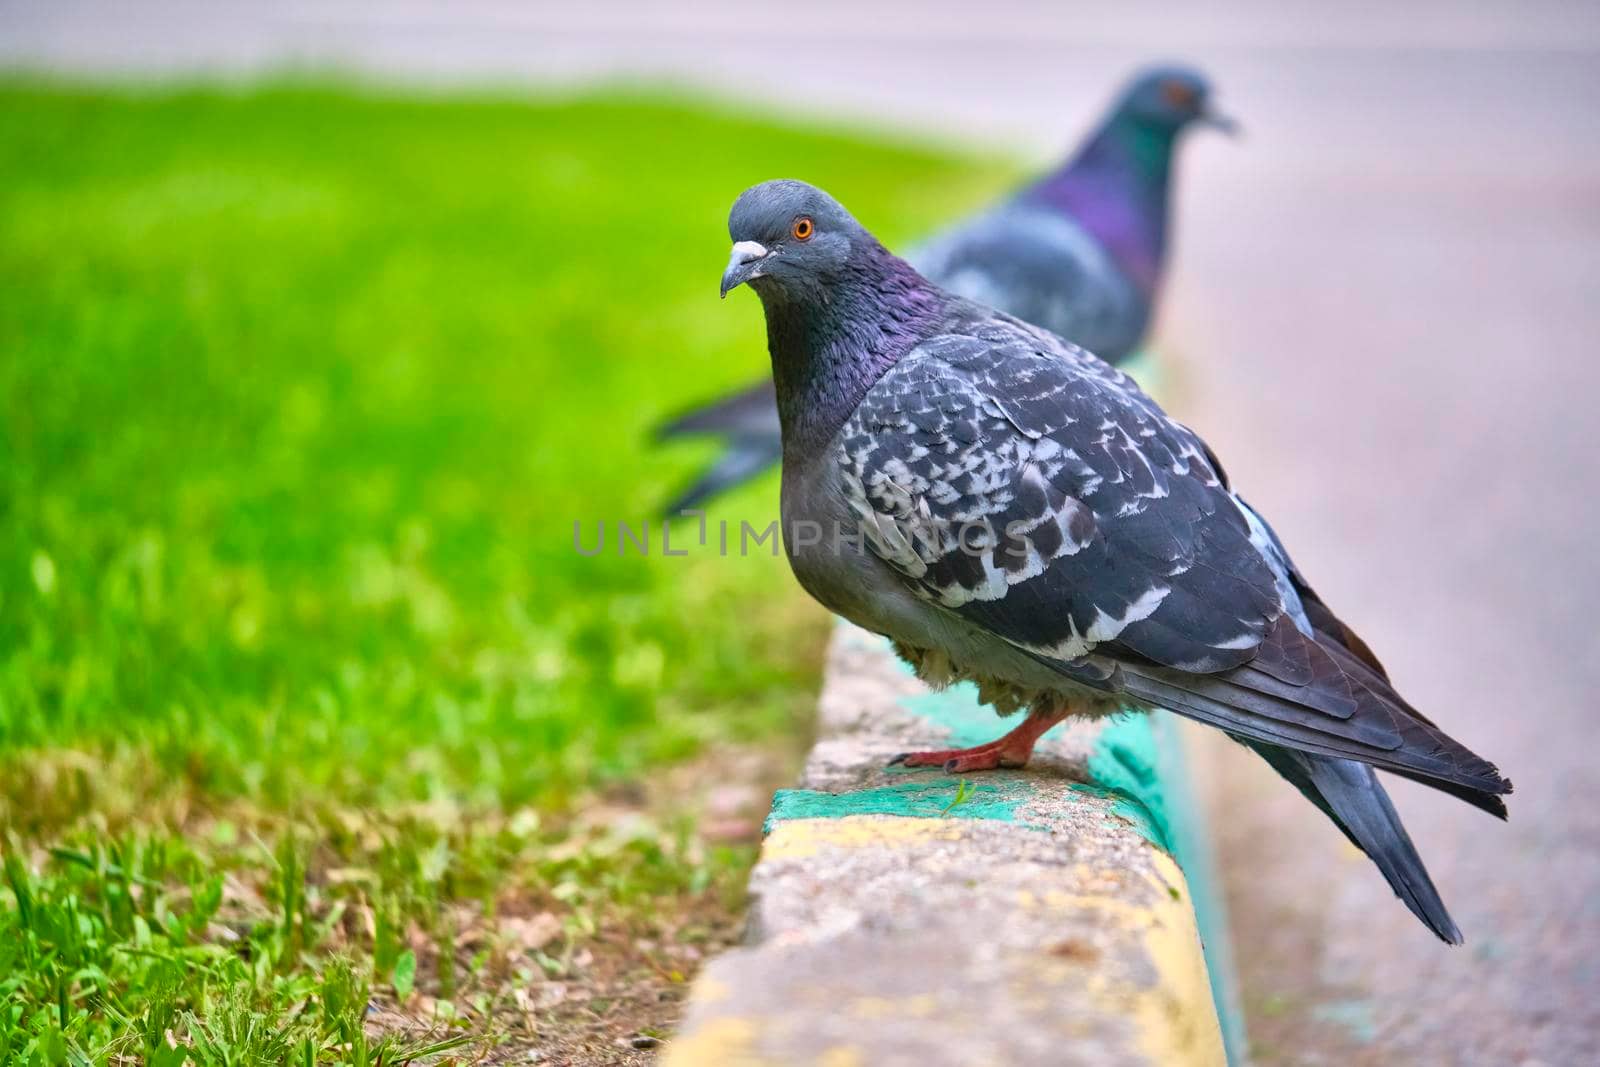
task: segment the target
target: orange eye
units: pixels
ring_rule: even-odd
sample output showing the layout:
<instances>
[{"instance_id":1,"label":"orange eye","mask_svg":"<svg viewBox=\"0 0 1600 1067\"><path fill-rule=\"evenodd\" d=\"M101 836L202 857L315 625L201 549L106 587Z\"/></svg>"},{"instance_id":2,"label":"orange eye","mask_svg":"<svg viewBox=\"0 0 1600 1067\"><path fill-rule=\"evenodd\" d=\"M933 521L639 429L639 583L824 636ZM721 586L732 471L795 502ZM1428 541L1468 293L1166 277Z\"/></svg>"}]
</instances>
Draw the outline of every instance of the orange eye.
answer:
<instances>
[{"instance_id":1,"label":"orange eye","mask_svg":"<svg viewBox=\"0 0 1600 1067\"><path fill-rule=\"evenodd\" d=\"M1169 81L1162 84L1162 93L1169 105L1181 109L1187 109L1195 106L1197 94L1194 89L1190 86L1181 82Z\"/></svg>"},{"instance_id":2,"label":"orange eye","mask_svg":"<svg viewBox=\"0 0 1600 1067\"><path fill-rule=\"evenodd\" d=\"M794 220L791 229L792 236L796 239L803 241L809 239L814 231L814 226L811 218L802 216Z\"/></svg>"}]
</instances>

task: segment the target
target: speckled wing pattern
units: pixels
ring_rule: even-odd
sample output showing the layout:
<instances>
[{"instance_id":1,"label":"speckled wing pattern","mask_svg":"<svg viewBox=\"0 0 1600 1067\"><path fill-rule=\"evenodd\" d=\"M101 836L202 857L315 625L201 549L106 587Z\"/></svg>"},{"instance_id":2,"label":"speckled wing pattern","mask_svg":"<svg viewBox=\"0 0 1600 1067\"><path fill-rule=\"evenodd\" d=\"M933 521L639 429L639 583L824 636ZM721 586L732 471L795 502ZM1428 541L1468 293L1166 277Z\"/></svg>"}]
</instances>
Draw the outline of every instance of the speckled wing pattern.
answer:
<instances>
[{"instance_id":1,"label":"speckled wing pattern","mask_svg":"<svg viewBox=\"0 0 1600 1067\"><path fill-rule=\"evenodd\" d=\"M1275 575L1251 540L1251 528L1193 433L1165 416L1128 377L1067 343L1011 320L998 319L926 340L869 392L840 436L840 458L848 497L874 547L929 600L959 612L1030 650L1055 659L1074 660L1114 637L1157 662L1189 670L1212 671L1244 662L1283 609Z\"/></svg>"},{"instance_id":2,"label":"speckled wing pattern","mask_svg":"<svg viewBox=\"0 0 1600 1067\"><path fill-rule=\"evenodd\" d=\"M1123 373L1052 335L974 305L961 304L936 336L928 337L870 390L840 433L835 454L846 500L862 524L862 540L930 604L954 612L1080 681L1206 721L1240 737L1366 762L1492 792L1504 791L1496 771L1412 710L1297 576L1265 523L1234 495L1202 440L1166 415Z\"/></svg>"}]
</instances>

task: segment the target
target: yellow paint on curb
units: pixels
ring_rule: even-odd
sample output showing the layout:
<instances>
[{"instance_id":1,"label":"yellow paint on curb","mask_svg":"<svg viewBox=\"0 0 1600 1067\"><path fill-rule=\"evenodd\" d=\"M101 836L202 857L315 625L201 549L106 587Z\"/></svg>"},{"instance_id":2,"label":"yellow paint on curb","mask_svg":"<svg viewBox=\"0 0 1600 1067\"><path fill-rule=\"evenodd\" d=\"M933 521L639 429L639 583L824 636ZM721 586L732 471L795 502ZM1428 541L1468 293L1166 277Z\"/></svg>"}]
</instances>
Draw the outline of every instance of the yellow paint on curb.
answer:
<instances>
[{"instance_id":1,"label":"yellow paint on curb","mask_svg":"<svg viewBox=\"0 0 1600 1067\"><path fill-rule=\"evenodd\" d=\"M1144 938L1147 951L1160 976L1153 989L1141 993L1136 1001L1141 1047L1157 1064L1180 1063L1225 1067L1227 1061L1201 940L1185 876L1171 855L1153 848L1155 896Z\"/></svg>"},{"instance_id":2,"label":"yellow paint on curb","mask_svg":"<svg viewBox=\"0 0 1600 1067\"><path fill-rule=\"evenodd\" d=\"M848 1009L853 1016L864 1019L896 1019L929 1017L937 1011L939 1001L930 994L915 994L908 997L891 997L875 996L857 998Z\"/></svg>"},{"instance_id":3,"label":"yellow paint on curb","mask_svg":"<svg viewBox=\"0 0 1600 1067\"><path fill-rule=\"evenodd\" d=\"M663 1067L724 1067L762 1067L764 1062L756 1051L755 1044L758 1029L754 1021L740 1018L724 1017L706 1021L692 1032L679 1037L669 1043L661 1061Z\"/></svg>"},{"instance_id":4,"label":"yellow paint on curb","mask_svg":"<svg viewBox=\"0 0 1600 1067\"><path fill-rule=\"evenodd\" d=\"M702 1003L711 1004L727 999L732 991L727 985L706 975L695 982L694 989L695 998Z\"/></svg>"},{"instance_id":5,"label":"yellow paint on curb","mask_svg":"<svg viewBox=\"0 0 1600 1067\"><path fill-rule=\"evenodd\" d=\"M1109 1012L1135 1019L1139 1046L1152 1063L1224 1067L1227 1062L1204 954L1184 874L1169 854L1151 845L1152 872L1145 876L1147 885L1129 894L1125 886L1128 871L1079 868L1075 879L1079 885L1106 884L1117 891L1078 893L1051 890L1019 893L1018 906L1070 912L1093 909L1103 921L1138 937L1157 978L1148 988L1097 975L1090 980L1089 991Z\"/></svg>"},{"instance_id":6,"label":"yellow paint on curb","mask_svg":"<svg viewBox=\"0 0 1600 1067\"><path fill-rule=\"evenodd\" d=\"M837 818L814 818L790 820L779 823L766 838L762 850L762 860L796 859L811 856L825 848L876 849L907 849L928 841L957 841L965 835L963 821L880 815L851 815Z\"/></svg>"},{"instance_id":7,"label":"yellow paint on curb","mask_svg":"<svg viewBox=\"0 0 1600 1067\"><path fill-rule=\"evenodd\" d=\"M662 1067L788 1067L787 1062L782 1063L763 1057L756 1048L755 1037L759 1031L758 1020L724 1018L710 1021L691 1034L685 1035L669 1043L661 1061ZM811 1062L816 1067L868 1067L868 1062L859 1047L840 1043L819 1051Z\"/></svg>"},{"instance_id":8,"label":"yellow paint on curb","mask_svg":"<svg viewBox=\"0 0 1600 1067\"><path fill-rule=\"evenodd\" d=\"M1093 913L1092 928L1104 930L1119 947L1113 957L1128 961L1125 966L1086 965L1040 957L1035 979L1013 994L1048 996L1051 985L1069 981L1084 989L1108 1016L1129 1021L1139 1050L1151 1065L1226 1067L1226 1056L1189 889L1181 869L1168 853L1148 845L1148 863L1137 862L1128 867L1079 866L1062 884L1078 886L1078 891L1047 889L1017 893L1017 907L1068 914ZM973 824L953 820L873 815L791 820L778 824L763 843L763 862L810 858L828 849L912 850L929 842L957 841L970 834ZM784 1024L781 1018L722 1016L705 1019L667 1047L662 1067L761 1067L772 1062L760 1053L761 1034ZM879 1020L924 1016L937 1010L937 999L926 993L905 997L862 997L837 1007L870 1026ZM862 1051L851 1045L837 1045L815 1052L815 1067L865 1067ZM731 992L723 983L704 977L696 984L693 999L700 1007L727 1001Z\"/></svg>"},{"instance_id":9,"label":"yellow paint on curb","mask_svg":"<svg viewBox=\"0 0 1600 1067\"><path fill-rule=\"evenodd\" d=\"M840 1045L825 1050L818 1059L818 1067L866 1067L866 1061L859 1049L852 1046Z\"/></svg>"}]
</instances>

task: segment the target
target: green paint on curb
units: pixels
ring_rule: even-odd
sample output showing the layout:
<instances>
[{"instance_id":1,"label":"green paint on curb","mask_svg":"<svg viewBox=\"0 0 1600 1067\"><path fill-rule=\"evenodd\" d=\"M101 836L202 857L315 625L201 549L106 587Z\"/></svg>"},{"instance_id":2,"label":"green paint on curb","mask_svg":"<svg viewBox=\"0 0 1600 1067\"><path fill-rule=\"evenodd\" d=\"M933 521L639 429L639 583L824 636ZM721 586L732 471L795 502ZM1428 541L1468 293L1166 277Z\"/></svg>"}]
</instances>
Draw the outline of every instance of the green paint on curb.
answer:
<instances>
[{"instance_id":1,"label":"green paint on curb","mask_svg":"<svg viewBox=\"0 0 1600 1067\"><path fill-rule=\"evenodd\" d=\"M1132 791L1164 836L1160 843L1172 853L1185 874L1197 920L1229 1063L1245 1063L1248 1046L1236 980L1231 937L1206 818L1191 777L1177 718L1168 711L1128 716L1109 725L1090 760L1090 773L1099 780L1103 776Z\"/></svg>"},{"instance_id":2,"label":"green paint on curb","mask_svg":"<svg viewBox=\"0 0 1600 1067\"><path fill-rule=\"evenodd\" d=\"M1114 799L1114 810L1132 823L1147 839L1175 856L1183 867L1184 859L1174 836L1165 778L1157 772L1159 750L1150 719L1145 713L1121 713L1103 725L1088 761L1088 770L1097 791Z\"/></svg>"},{"instance_id":3,"label":"green paint on curb","mask_svg":"<svg viewBox=\"0 0 1600 1067\"><path fill-rule=\"evenodd\" d=\"M1112 799L1114 813L1129 821L1141 835L1176 856L1164 783L1156 771L1157 745L1147 716L1129 712L1106 723L1088 765L1092 782L1072 784L1075 792ZM979 702L975 684L963 682L942 690L903 697L898 701L905 710L947 731L949 747L968 747L992 741L1007 729L993 711ZM897 659L898 667L909 676L913 674L912 667Z\"/></svg>"},{"instance_id":4,"label":"green paint on curb","mask_svg":"<svg viewBox=\"0 0 1600 1067\"><path fill-rule=\"evenodd\" d=\"M779 822L801 819L830 818L873 814L923 818L949 818L1017 822L1016 810L1027 798L1027 786L968 783L965 798L955 804L962 783L951 779L947 782L914 782L838 794L810 790L790 789L776 791L769 815L763 825L763 833L770 833Z\"/></svg>"},{"instance_id":5,"label":"green paint on curb","mask_svg":"<svg viewBox=\"0 0 1600 1067\"><path fill-rule=\"evenodd\" d=\"M1072 792L1110 801L1111 813L1123 819L1140 835L1164 851L1172 852L1163 835L1159 826L1137 798L1117 789L1110 789L1093 783L1071 783L1069 787Z\"/></svg>"}]
</instances>

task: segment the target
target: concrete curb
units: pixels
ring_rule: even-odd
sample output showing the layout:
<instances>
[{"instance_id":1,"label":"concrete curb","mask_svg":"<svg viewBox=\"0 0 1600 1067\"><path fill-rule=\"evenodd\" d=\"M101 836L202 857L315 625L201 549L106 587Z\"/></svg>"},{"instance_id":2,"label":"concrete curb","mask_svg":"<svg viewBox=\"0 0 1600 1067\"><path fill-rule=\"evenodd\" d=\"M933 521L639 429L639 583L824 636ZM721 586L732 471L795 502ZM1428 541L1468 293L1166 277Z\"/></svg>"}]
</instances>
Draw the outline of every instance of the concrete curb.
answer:
<instances>
[{"instance_id":1,"label":"concrete curb","mask_svg":"<svg viewBox=\"0 0 1600 1067\"><path fill-rule=\"evenodd\" d=\"M1242 1061L1244 1048L1222 914L1175 721L1163 714L1062 725L1043 738L1027 771L990 772L961 781L936 771L885 767L888 757L906 749L967 745L994 738L1006 728L967 685L933 694L911 676L882 639L842 624L831 642L818 737L797 789L777 793L761 858L752 876L749 943L712 961L695 984L684 1026L664 1057L669 1067L721 1065L1004 1065L1028 1063L1213 1064Z\"/></svg>"}]
</instances>

